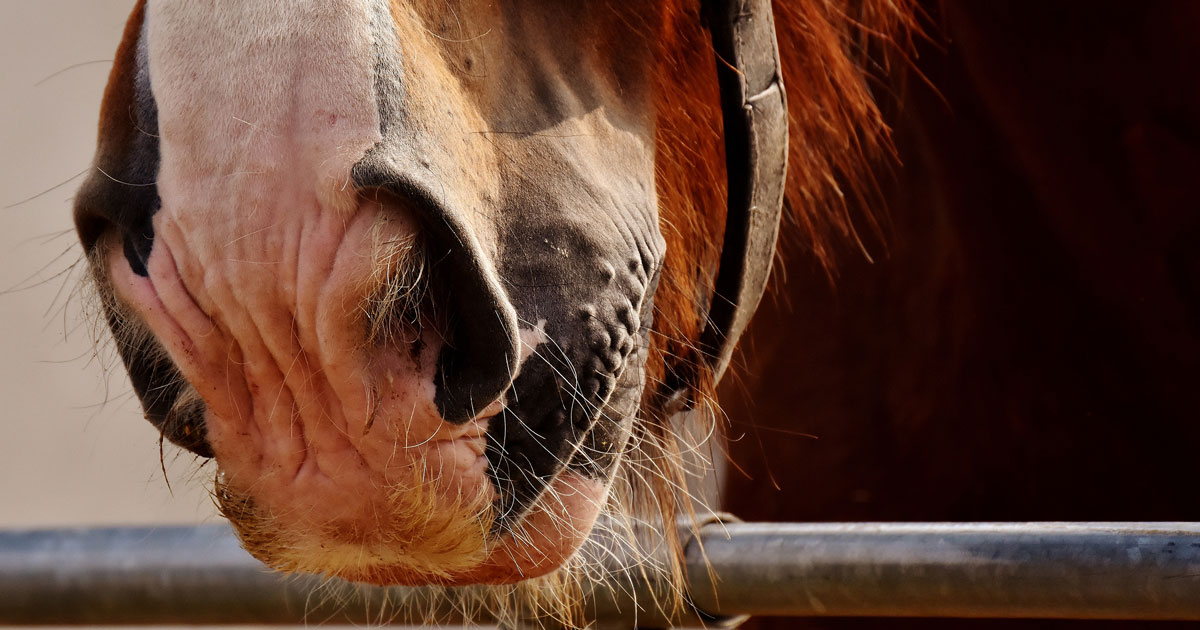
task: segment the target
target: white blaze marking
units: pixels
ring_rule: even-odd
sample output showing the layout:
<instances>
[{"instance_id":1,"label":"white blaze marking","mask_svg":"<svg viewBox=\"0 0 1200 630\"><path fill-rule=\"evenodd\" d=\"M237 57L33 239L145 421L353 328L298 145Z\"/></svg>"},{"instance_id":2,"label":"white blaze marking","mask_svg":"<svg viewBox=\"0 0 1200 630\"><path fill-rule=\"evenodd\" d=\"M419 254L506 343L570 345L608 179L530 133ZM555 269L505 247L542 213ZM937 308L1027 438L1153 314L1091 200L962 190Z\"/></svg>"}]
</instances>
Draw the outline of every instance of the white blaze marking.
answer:
<instances>
[{"instance_id":1,"label":"white blaze marking","mask_svg":"<svg viewBox=\"0 0 1200 630\"><path fill-rule=\"evenodd\" d=\"M373 5L383 0L149 0L147 18L147 42L152 90L158 105L163 156L159 180L165 207L181 204L208 212L223 208L222 214L244 211L244 202L271 187L265 182L254 192L235 183L262 179L303 186L331 205L349 176L349 170L380 137L380 122L374 86Z\"/></svg>"}]
</instances>

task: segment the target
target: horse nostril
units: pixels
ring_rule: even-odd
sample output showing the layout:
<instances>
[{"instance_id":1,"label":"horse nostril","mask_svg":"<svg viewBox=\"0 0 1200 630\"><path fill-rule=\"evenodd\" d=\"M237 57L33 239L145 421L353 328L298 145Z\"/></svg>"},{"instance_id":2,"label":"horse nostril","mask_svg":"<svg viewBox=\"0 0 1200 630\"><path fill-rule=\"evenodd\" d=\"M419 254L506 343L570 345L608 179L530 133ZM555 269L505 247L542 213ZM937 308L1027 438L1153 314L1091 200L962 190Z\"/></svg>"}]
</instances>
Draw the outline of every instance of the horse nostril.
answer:
<instances>
[{"instance_id":1,"label":"horse nostril","mask_svg":"<svg viewBox=\"0 0 1200 630\"><path fill-rule=\"evenodd\" d=\"M445 288L446 343L439 354L434 380L435 389L434 402L444 420L460 425L474 418L508 389L518 365L520 350L516 313L497 276L489 256L464 220L462 212L443 204L444 195L397 170L386 156L370 154L353 167L352 178L362 191L374 191L387 203L405 209L421 220L424 242L431 259L429 271L435 283Z\"/></svg>"},{"instance_id":2,"label":"horse nostril","mask_svg":"<svg viewBox=\"0 0 1200 630\"><path fill-rule=\"evenodd\" d=\"M436 390L435 401L441 414L446 421L459 424L473 418L508 388L518 365L519 347L515 341L515 327L505 315L512 309L501 295L490 290L479 273L474 287L470 286L471 274L456 274L452 287L471 287L470 291L457 290L451 294L449 304L457 321L449 330L450 341L442 350L435 379Z\"/></svg>"},{"instance_id":3,"label":"horse nostril","mask_svg":"<svg viewBox=\"0 0 1200 630\"><path fill-rule=\"evenodd\" d=\"M154 228L149 215L144 220L125 230L123 240L123 252L134 273L143 277L148 277L147 263L154 243Z\"/></svg>"}]
</instances>

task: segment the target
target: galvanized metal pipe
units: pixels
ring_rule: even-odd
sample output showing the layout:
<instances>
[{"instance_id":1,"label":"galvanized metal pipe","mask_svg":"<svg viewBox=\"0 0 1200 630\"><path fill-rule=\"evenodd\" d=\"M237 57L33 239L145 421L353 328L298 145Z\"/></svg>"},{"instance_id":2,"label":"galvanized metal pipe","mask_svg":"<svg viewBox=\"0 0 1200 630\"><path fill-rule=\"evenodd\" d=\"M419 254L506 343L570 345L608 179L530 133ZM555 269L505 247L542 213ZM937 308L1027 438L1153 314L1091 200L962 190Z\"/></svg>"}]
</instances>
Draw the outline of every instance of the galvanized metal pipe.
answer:
<instances>
[{"instance_id":1,"label":"galvanized metal pipe","mask_svg":"<svg viewBox=\"0 0 1200 630\"><path fill-rule=\"evenodd\" d=\"M692 599L699 608L710 613L815 616L893 616L1200 620L1200 523L1018 523L896 524L732 524L725 537L712 525L702 531L705 554L689 548L688 566L700 566L706 556L719 584L715 592L704 580L692 585Z\"/></svg>"},{"instance_id":2,"label":"galvanized metal pipe","mask_svg":"<svg viewBox=\"0 0 1200 630\"><path fill-rule=\"evenodd\" d=\"M422 623L431 607L439 624L462 624L465 614L435 588L375 588L311 576L284 576L270 571L246 553L227 524L212 525L20 531L0 532L0 625L120 625L323 624L327 622L377 625ZM697 611L685 609L668 621L652 602L664 585L647 583L625 544L597 533L592 544L604 546L603 557L612 582L593 586L594 593L585 592L588 613L598 628L630 628L635 617L643 627L665 627L674 622L699 625L702 619ZM469 619L477 624L495 621L483 610Z\"/></svg>"},{"instance_id":3,"label":"galvanized metal pipe","mask_svg":"<svg viewBox=\"0 0 1200 630\"><path fill-rule=\"evenodd\" d=\"M1152 619L1200 619L1200 523L860 524L705 524L685 549L693 609L674 622L693 623L705 613L733 617L741 614ZM269 572L241 550L227 525L12 532L0 533L0 624L277 624L333 620L381 622L380 610L404 623L414 619L380 602L432 595L427 589L355 589L310 578L283 578ZM629 554L614 554L614 582L592 585L587 609L603 628L634 628L663 626L669 622L645 603L662 585L639 582L640 573ZM462 619L449 609L442 620Z\"/></svg>"},{"instance_id":4,"label":"galvanized metal pipe","mask_svg":"<svg viewBox=\"0 0 1200 630\"><path fill-rule=\"evenodd\" d=\"M0 533L0 623L22 625L94 624L99 625L168 624L268 624L302 622L312 591L320 583L313 579L287 580L271 573L241 549L231 530L222 524L209 526L26 531Z\"/></svg>"}]
</instances>

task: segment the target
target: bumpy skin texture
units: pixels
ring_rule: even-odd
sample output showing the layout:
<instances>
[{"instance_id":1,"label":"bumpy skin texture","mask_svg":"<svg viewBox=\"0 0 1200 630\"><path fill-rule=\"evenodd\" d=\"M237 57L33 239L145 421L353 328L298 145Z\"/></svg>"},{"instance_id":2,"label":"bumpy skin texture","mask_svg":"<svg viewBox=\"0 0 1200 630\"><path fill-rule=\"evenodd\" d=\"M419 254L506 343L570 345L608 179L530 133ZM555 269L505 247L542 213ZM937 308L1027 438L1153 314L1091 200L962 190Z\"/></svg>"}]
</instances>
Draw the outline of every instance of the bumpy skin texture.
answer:
<instances>
[{"instance_id":1,"label":"bumpy skin texture","mask_svg":"<svg viewBox=\"0 0 1200 630\"><path fill-rule=\"evenodd\" d=\"M106 94L96 171L77 198L76 221L98 277L118 346L149 419L172 441L219 462L224 497L250 549L269 563L372 581L450 583L516 580L553 570L579 545L601 505L642 396L654 294L665 251L657 214L649 76L653 21L634 21L610 3L462 3L455 23L441 6L369 0L299 3L151 0L135 9ZM368 342L366 312L381 264L378 251L410 241L418 244L428 287L405 336L386 343ZM396 510L397 494L420 494L418 513L482 513L482 551L442 550L440 560L390 560L395 538L433 536ZM289 556L327 543L368 550L379 558L348 567L304 565ZM284 530L282 540L264 536L263 528Z\"/></svg>"}]
</instances>

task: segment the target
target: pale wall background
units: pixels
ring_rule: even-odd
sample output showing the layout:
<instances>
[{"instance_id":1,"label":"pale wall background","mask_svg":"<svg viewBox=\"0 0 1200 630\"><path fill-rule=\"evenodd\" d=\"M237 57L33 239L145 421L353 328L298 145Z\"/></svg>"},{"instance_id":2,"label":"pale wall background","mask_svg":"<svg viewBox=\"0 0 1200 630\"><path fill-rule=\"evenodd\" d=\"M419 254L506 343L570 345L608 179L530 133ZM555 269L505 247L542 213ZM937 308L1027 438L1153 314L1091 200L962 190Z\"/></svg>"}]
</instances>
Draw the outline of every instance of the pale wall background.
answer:
<instances>
[{"instance_id":1,"label":"pale wall background","mask_svg":"<svg viewBox=\"0 0 1200 630\"><path fill-rule=\"evenodd\" d=\"M0 375L0 527L196 522L216 519L207 494L210 472L168 445L165 450L171 494L159 466L157 434L144 418L111 350L95 359L89 327L82 322L78 300L69 298L79 281L79 273L62 277L81 255L70 224L71 199L82 178L63 183L90 167L99 103L113 55L133 0L0 0ZM116 367L106 382L102 362Z\"/></svg>"}]
</instances>

